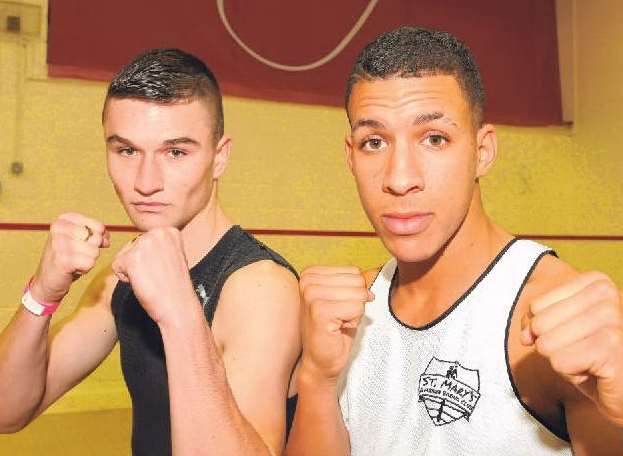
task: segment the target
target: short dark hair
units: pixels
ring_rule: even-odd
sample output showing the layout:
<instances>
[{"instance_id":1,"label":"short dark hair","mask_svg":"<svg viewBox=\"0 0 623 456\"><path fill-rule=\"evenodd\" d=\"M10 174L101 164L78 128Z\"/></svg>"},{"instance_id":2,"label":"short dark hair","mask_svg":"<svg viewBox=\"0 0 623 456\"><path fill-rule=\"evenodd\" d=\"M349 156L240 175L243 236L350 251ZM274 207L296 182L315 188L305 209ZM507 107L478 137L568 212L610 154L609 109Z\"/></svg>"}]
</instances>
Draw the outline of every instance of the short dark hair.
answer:
<instances>
[{"instance_id":1,"label":"short dark hair","mask_svg":"<svg viewBox=\"0 0 623 456\"><path fill-rule=\"evenodd\" d=\"M358 56L348 78L345 96L345 103L347 112L353 85L362 80L388 79L395 77L405 78L438 75L450 75L455 77L472 108L474 123L478 126L482 125L485 100L485 93L480 73L472 53L465 43L449 33L430 29L405 26L383 34L365 46Z\"/></svg>"},{"instance_id":2,"label":"short dark hair","mask_svg":"<svg viewBox=\"0 0 623 456\"><path fill-rule=\"evenodd\" d=\"M221 94L217 80L212 72L205 63L193 55L178 49L170 48L166 49L151 49L139 55L121 69L109 84L105 102L112 98L132 98L162 104L170 104L198 99L204 99L214 108L215 120L213 131L214 140L218 141L222 136L224 131L224 120Z\"/></svg>"}]
</instances>

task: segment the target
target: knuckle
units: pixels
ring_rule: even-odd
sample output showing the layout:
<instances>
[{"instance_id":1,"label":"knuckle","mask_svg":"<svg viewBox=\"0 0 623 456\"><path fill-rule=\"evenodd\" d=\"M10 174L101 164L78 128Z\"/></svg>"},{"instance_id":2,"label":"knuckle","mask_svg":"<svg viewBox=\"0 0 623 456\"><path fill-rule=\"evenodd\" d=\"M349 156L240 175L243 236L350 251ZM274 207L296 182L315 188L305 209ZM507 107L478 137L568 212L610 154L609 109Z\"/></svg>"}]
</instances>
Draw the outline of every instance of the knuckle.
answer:
<instances>
[{"instance_id":1,"label":"knuckle","mask_svg":"<svg viewBox=\"0 0 623 456\"><path fill-rule=\"evenodd\" d=\"M534 299L534 298L528 301L528 310L530 314L535 315L538 307L538 299Z\"/></svg>"},{"instance_id":2,"label":"knuckle","mask_svg":"<svg viewBox=\"0 0 623 456\"><path fill-rule=\"evenodd\" d=\"M320 292L320 288L316 285L310 284L303 291L303 297L306 302L311 303L317 299Z\"/></svg>"},{"instance_id":3,"label":"knuckle","mask_svg":"<svg viewBox=\"0 0 623 456\"><path fill-rule=\"evenodd\" d=\"M550 357L551 353L550 345L548 339L544 337L540 337L536 339L535 345L537 352L544 356L549 357Z\"/></svg>"},{"instance_id":4,"label":"knuckle","mask_svg":"<svg viewBox=\"0 0 623 456\"><path fill-rule=\"evenodd\" d=\"M600 315L604 323L609 324L617 322L619 318L619 313L618 309L610 305L602 305L600 308Z\"/></svg>"},{"instance_id":5,"label":"knuckle","mask_svg":"<svg viewBox=\"0 0 623 456\"><path fill-rule=\"evenodd\" d=\"M600 271L593 270L585 273L583 275L590 279L594 282L606 280L604 281L610 281L610 280L609 276L604 273Z\"/></svg>"},{"instance_id":6,"label":"knuckle","mask_svg":"<svg viewBox=\"0 0 623 456\"><path fill-rule=\"evenodd\" d=\"M102 222L95 220L92 221L93 228L95 228L95 230L94 231L100 234L104 233L106 230L106 226Z\"/></svg>"},{"instance_id":7,"label":"knuckle","mask_svg":"<svg viewBox=\"0 0 623 456\"><path fill-rule=\"evenodd\" d=\"M607 280L602 279L597 281L593 283L593 289L597 296L603 299L608 300L616 300L618 296L618 291L614 285L609 279Z\"/></svg>"},{"instance_id":8,"label":"knuckle","mask_svg":"<svg viewBox=\"0 0 623 456\"><path fill-rule=\"evenodd\" d=\"M535 315L530 322L530 328L535 335L539 336L543 334L544 330L543 323L542 319L536 316Z\"/></svg>"},{"instance_id":9,"label":"knuckle","mask_svg":"<svg viewBox=\"0 0 623 456\"><path fill-rule=\"evenodd\" d=\"M58 235L64 232L65 228L68 224L63 220L60 219L55 221L50 225L50 233L53 235Z\"/></svg>"}]
</instances>

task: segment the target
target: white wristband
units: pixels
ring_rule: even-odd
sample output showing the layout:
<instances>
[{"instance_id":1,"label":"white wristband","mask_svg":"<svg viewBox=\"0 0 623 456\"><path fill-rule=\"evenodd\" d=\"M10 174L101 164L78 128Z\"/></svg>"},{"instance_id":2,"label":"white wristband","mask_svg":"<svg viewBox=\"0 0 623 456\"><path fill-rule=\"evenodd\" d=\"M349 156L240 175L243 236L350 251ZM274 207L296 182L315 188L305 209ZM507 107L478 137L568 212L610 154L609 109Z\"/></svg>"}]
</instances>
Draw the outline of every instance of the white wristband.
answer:
<instances>
[{"instance_id":1,"label":"white wristband","mask_svg":"<svg viewBox=\"0 0 623 456\"><path fill-rule=\"evenodd\" d=\"M31 278L24 289L24 293L22 297L21 301L24 307L29 311L35 315L40 316L45 316L52 315L60 304L60 302L54 303L42 303L36 300L32 295L30 291L31 285L34 278Z\"/></svg>"}]
</instances>

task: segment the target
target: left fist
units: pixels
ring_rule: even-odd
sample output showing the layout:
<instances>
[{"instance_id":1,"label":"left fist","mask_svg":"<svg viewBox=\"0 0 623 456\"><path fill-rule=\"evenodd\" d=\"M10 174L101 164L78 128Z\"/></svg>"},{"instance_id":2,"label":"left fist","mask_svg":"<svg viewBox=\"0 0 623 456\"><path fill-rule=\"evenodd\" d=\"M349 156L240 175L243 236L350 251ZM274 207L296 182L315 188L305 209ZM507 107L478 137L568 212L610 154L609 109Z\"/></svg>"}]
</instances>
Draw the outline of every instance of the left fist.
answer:
<instances>
[{"instance_id":1,"label":"left fist","mask_svg":"<svg viewBox=\"0 0 623 456\"><path fill-rule=\"evenodd\" d=\"M183 247L183 243L180 231L175 228L167 227L150 230L126 245L118 253L112 267L115 274L121 281L130 283L134 293L141 305L153 320L159 324L164 320L179 313L181 305L192 300L197 301L189 274L188 266Z\"/></svg>"},{"instance_id":2,"label":"left fist","mask_svg":"<svg viewBox=\"0 0 623 456\"><path fill-rule=\"evenodd\" d=\"M535 344L536 350L550 361L552 368L573 384L594 402L603 415L620 426L623 426L623 315L621 294L615 285L606 275L596 272L582 273L569 282L546 293L531 302L529 312L522 320L521 340L524 345Z\"/></svg>"}]
</instances>

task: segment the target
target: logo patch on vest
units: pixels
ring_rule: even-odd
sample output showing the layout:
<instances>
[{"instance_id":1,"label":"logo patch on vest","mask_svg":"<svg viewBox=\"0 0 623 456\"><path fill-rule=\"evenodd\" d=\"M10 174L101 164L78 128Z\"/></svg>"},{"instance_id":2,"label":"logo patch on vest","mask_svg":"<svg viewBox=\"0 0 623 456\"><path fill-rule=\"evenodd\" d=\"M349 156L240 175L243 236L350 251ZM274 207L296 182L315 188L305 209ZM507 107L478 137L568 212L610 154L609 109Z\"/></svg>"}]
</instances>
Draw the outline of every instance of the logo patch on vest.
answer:
<instances>
[{"instance_id":1,"label":"logo patch on vest","mask_svg":"<svg viewBox=\"0 0 623 456\"><path fill-rule=\"evenodd\" d=\"M465 368L460 363L441 360L433 357L419 380L418 401L423 403L433 423L437 426L442 426L463 418L468 421L480 397L479 389L480 385L478 370Z\"/></svg>"},{"instance_id":2,"label":"logo patch on vest","mask_svg":"<svg viewBox=\"0 0 623 456\"><path fill-rule=\"evenodd\" d=\"M202 305L202 307L205 311L205 306L207 305L209 298L203 284L199 284L195 289L196 293L201 301Z\"/></svg>"}]
</instances>

